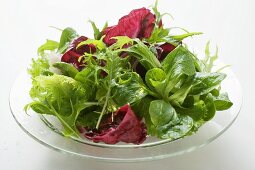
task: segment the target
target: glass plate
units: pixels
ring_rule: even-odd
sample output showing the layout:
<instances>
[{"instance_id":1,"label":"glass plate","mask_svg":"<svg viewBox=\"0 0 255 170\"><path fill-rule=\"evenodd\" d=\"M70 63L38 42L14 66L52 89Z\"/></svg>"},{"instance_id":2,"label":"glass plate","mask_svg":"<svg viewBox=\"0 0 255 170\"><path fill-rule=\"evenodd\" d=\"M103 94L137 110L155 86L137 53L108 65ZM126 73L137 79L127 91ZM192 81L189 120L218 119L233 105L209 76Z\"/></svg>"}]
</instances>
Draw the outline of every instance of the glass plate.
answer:
<instances>
[{"instance_id":1,"label":"glass plate","mask_svg":"<svg viewBox=\"0 0 255 170\"><path fill-rule=\"evenodd\" d=\"M142 144L139 145L120 143L113 145L98 143L94 143L85 139L72 139L62 136L59 131L59 127L51 122L55 120L50 117L41 116L32 111L26 114L23 109L26 104L30 102L29 92L31 85L31 81L29 75L24 71L16 80L11 90L9 101L11 111L14 118L18 124L27 134L40 143L52 149L60 152L67 153L83 157L115 162L128 162L145 161L165 158L182 154L189 152L206 145L214 140L226 131L236 119L240 111L242 103L242 96L240 84L232 71L228 68L223 71L227 74L227 78L222 82L222 92L228 92L230 98L234 105L229 110L225 111L217 112L214 118L201 127L196 134L179 139L174 141L162 140L150 137Z\"/></svg>"}]
</instances>

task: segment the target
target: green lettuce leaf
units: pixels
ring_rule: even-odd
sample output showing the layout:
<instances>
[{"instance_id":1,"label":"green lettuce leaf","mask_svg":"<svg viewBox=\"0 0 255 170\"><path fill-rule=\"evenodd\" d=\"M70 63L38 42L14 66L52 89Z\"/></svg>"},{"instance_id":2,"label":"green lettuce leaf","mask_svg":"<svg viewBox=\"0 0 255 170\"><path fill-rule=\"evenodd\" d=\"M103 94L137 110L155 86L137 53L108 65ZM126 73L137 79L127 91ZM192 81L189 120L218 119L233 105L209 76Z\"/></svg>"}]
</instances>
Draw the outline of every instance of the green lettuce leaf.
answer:
<instances>
[{"instance_id":1,"label":"green lettuce leaf","mask_svg":"<svg viewBox=\"0 0 255 170\"><path fill-rule=\"evenodd\" d=\"M47 39L45 43L39 47L37 51L38 55L43 56L45 55L45 51L48 50L48 51L52 51L58 48L59 44L58 42L51 40Z\"/></svg>"},{"instance_id":2,"label":"green lettuce leaf","mask_svg":"<svg viewBox=\"0 0 255 170\"><path fill-rule=\"evenodd\" d=\"M33 57L32 62L32 63L29 69L27 70L29 74L30 74L32 78L34 78L40 75L52 75L53 73L49 70L50 66L49 62L47 58L43 56L36 58L35 60Z\"/></svg>"},{"instance_id":3,"label":"green lettuce leaf","mask_svg":"<svg viewBox=\"0 0 255 170\"><path fill-rule=\"evenodd\" d=\"M63 126L64 129L63 134L66 136L74 136L78 137L79 133L76 127L76 122L79 115L82 110L86 108L95 105L99 104L95 102L88 102L88 97L86 94L86 89L84 89L80 82L76 81L72 78L61 75L53 75L51 76L39 76L35 77L33 82L33 86L30 92L30 95L34 101L25 107L26 110L31 107L35 112L42 114L51 114L57 117Z\"/></svg>"},{"instance_id":4,"label":"green lettuce leaf","mask_svg":"<svg viewBox=\"0 0 255 170\"><path fill-rule=\"evenodd\" d=\"M60 40L58 48L58 52L62 54L63 53L66 51L69 46L71 42L74 38L78 37L78 35L74 29L69 27L68 27L66 28L62 31L62 33L60 39Z\"/></svg>"},{"instance_id":5,"label":"green lettuce leaf","mask_svg":"<svg viewBox=\"0 0 255 170\"><path fill-rule=\"evenodd\" d=\"M63 75L74 78L79 71L71 64L63 62L57 62L53 64L53 67L57 68L61 71Z\"/></svg>"},{"instance_id":6,"label":"green lettuce leaf","mask_svg":"<svg viewBox=\"0 0 255 170\"><path fill-rule=\"evenodd\" d=\"M141 99L147 95L146 88L144 84L143 85L143 81L141 78L137 73L133 72L127 72L125 73L120 75L114 79L114 84L111 91L112 95L112 97L111 97L119 107L124 105L128 103L131 104Z\"/></svg>"}]
</instances>

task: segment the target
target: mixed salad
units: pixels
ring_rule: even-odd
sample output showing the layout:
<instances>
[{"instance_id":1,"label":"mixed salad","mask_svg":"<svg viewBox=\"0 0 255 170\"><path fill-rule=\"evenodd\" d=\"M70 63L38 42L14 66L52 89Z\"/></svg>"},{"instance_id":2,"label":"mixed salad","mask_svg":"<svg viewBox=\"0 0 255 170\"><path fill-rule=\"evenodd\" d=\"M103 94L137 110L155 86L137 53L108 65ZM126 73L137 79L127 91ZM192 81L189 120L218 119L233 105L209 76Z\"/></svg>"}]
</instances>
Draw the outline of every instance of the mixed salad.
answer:
<instances>
[{"instance_id":1,"label":"mixed salad","mask_svg":"<svg viewBox=\"0 0 255 170\"><path fill-rule=\"evenodd\" d=\"M186 37L202 34L198 32L189 32L183 29L184 34L172 35L173 28L165 28L162 19L162 15L157 11L157 1L152 10L144 8L136 9L120 19L117 25L111 26L107 24L100 30L92 20L90 22L94 31L94 39L79 34L72 28L64 28L59 41L48 40L38 48L38 58L32 60L31 66L28 71L32 78L32 87L30 91L30 95L33 101L25 106L25 110L31 109L40 114L55 116L63 126L63 134L67 137L86 138L95 142L103 142L109 144L114 144L121 142L140 144L149 136L153 136L163 139L175 140L194 133L205 123L213 118L217 111L229 109L232 105L226 93L220 93L220 85L226 75L220 71L212 72L213 63L217 58L217 52L214 56L209 53L209 42L206 46L205 58L200 60L188 48L183 42Z\"/></svg>"}]
</instances>

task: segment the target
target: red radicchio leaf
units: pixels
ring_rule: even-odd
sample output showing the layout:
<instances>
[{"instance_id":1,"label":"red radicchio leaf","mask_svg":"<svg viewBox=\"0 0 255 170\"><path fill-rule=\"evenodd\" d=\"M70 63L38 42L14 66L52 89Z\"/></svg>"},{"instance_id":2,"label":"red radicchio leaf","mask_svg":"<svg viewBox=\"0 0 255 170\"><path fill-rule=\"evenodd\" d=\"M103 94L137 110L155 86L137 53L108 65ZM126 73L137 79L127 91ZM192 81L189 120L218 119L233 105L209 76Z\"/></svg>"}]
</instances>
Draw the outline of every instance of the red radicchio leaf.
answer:
<instances>
[{"instance_id":1,"label":"red radicchio leaf","mask_svg":"<svg viewBox=\"0 0 255 170\"><path fill-rule=\"evenodd\" d=\"M103 142L109 144L115 144L119 142L123 142L130 143L139 144L143 142L146 138L147 133L146 128L144 123L139 120L129 105L123 105L118 111L114 113L114 119L113 123L111 120L111 116L106 122L102 122L102 123L99 130L86 133L85 132L85 137L94 141L95 142Z\"/></svg>"},{"instance_id":2,"label":"red radicchio leaf","mask_svg":"<svg viewBox=\"0 0 255 170\"><path fill-rule=\"evenodd\" d=\"M72 42L70 46L72 47L75 52L82 55L83 54L86 52L89 53L94 53L96 51L96 47L93 44L83 45L78 48L77 47L80 43L87 40L88 38L84 36L80 36L80 37L76 39Z\"/></svg>"},{"instance_id":3,"label":"red radicchio leaf","mask_svg":"<svg viewBox=\"0 0 255 170\"><path fill-rule=\"evenodd\" d=\"M161 19L158 24L159 27L163 27L163 23Z\"/></svg>"},{"instance_id":4,"label":"red radicchio leaf","mask_svg":"<svg viewBox=\"0 0 255 170\"><path fill-rule=\"evenodd\" d=\"M135 70L140 76L140 77L144 79L147 71L141 63L138 63L135 69Z\"/></svg>"},{"instance_id":5,"label":"red radicchio leaf","mask_svg":"<svg viewBox=\"0 0 255 170\"><path fill-rule=\"evenodd\" d=\"M172 51L174 50L176 46L173 45L169 43L165 43L163 44L158 47L157 46L157 50L158 56L157 56L159 60L160 61L164 60L167 55Z\"/></svg>"},{"instance_id":6,"label":"red radicchio leaf","mask_svg":"<svg viewBox=\"0 0 255 170\"><path fill-rule=\"evenodd\" d=\"M118 25L113 26L109 27L104 30L104 36L105 34L104 42L109 46L116 42L116 40L110 38L117 36L127 36L131 38L149 38L154 27L155 19L155 15L152 14L149 9L143 8L139 8L141 9L136 9L131 11L128 15L124 16L119 20Z\"/></svg>"},{"instance_id":7,"label":"red radicchio leaf","mask_svg":"<svg viewBox=\"0 0 255 170\"><path fill-rule=\"evenodd\" d=\"M142 22L142 27L141 31L138 36L138 38L148 38L150 37L154 27L155 17L152 13L148 13Z\"/></svg>"},{"instance_id":8,"label":"red radicchio leaf","mask_svg":"<svg viewBox=\"0 0 255 170\"><path fill-rule=\"evenodd\" d=\"M78 61L79 57L85 53L94 53L96 51L96 47L93 44L83 45L78 48L77 49L78 44L82 42L87 40L88 38L84 36L81 36L76 39L74 39L72 43L71 43L69 48L63 55L61 59L62 62L70 63L74 65L78 70L81 70L83 68L82 64L83 63Z\"/></svg>"},{"instance_id":9,"label":"red radicchio leaf","mask_svg":"<svg viewBox=\"0 0 255 170\"><path fill-rule=\"evenodd\" d=\"M82 65L82 63L78 61L78 60L81 55L71 50L69 50L65 52L62 57L61 60L63 62L74 64L72 65L74 66L79 70L80 70L84 67L80 66Z\"/></svg>"}]
</instances>

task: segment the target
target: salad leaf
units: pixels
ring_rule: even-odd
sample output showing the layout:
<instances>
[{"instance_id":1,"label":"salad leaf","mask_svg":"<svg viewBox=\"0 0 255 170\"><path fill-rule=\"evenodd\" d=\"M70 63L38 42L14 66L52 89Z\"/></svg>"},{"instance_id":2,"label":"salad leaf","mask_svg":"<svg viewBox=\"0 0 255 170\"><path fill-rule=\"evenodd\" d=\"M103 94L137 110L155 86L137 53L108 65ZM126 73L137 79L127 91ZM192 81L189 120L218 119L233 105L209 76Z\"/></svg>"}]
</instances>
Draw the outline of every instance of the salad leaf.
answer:
<instances>
[{"instance_id":1,"label":"salad leaf","mask_svg":"<svg viewBox=\"0 0 255 170\"><path fill-rule=\"evenodd\" d=\"M175 110L169 103L162 100L155 100L150 103L149 112L151 119L152 123L156 126L161 126L166 124L169 123L172 118L174 114L176 114Z\"/></svg>"},{"instance_id":2,"label":"salad leaf","mask_svg":"<svg viewBox=\"0 0 255 170\"><path fill-rule=\"evenodd\" d=\"M194 78L194 82L191 89L189 93L191 95L201 95L206 94L213 90L217 87L218 87L221 82L225 79L226 75L227 74L221 73L203 73L197 72Z\"/></svg>"},{"instance_id":3,"label":"salad leaf","mask_svg":"<svg viewBox=\"0 0 255 170\"><path fill-rule=\"evenodd\" d=\"M69 27L65 28L62 32L58 48L58 52L62 54L66 51L69 46L69 45L74 38L78 37L78 35L74 29Z\"/></svg>"},{"instance_id":4,"label":"salad leaf","mask_svg":"<svg viewBox=\"0 0 255 170\"><path fill-rule=\"evenodd\" d=\"M184 84L181 88L176 91L168 98L170 102L177 106L178 106L182 105L185 99L188 95L202 95L207 94L213 90L217 87L218 87L221 82L226 76L225 74L221 73L203 73L195 72L197 73L193 76L186 78L186 79L183 84Z\"/></svg>"},{"instance_id":5,"label":"salad leaf","mask_svg":"<svg viewBox=\"0 0 255 170\"><path fill-rule=\"evenodd\" d=\"M114 144L121 141L124 142L138 144L142 142L146 139L146 130L143 122L137 118L135 114L132 110L130 106L131 105L126 104L118 109L111 117L110 121L107 122L107 126L109 126L112 128L105 130L104 128L102 129L97 130L97 131L98 132L85 134L85 138L86 137L94 141L94 142L98 142L102 141L105 143L110 144Z\"/></svg>"},{"instance_id":6,"label":"salad leaf","mask_svg":"<svg viewBox=\"0 0 255 170\"><path fill-rule=\"evenodd\" d=\"M195 74L195 69L193 57L193 54L190 52L185 48L181 46L178 46L178 47L168 54L166 58L163 60L162 64L163 68L168 75L172 78L185 74L186 75L191 76Z\"/></svg>"},{"instance_id":7,"label":"salad leaf","mask_svg":"<svg viewBox=\"0 0 255 170\"><path fill-rule=\"evenodd\" d=\"M220 86L218 89L214 89L211 91L210 92L214 97L218 97L220 94Z\"/></svg>"},{"instance_id":8,"label":"salad leaf","mask_svg":"<svg viewBox=\"0 0 255 170\"><path fill-rule=\"evenodd\" d=\"M47 39L45 43L39 47L37 51L38 55L42 56L45 55L45 51L47 50L52 51L58 48L59 44L58 42L51 40Z\"/></svg>"},{"instance_id":9,"label":"salad leaf","mask_svg":"<svg viewBox=\"0 0 255 170\"><path fill-rule=\"evenodd\" d=\"M131 54L132 55L137 58L144 67L148 70L154 68L161 68L161 65L159 61L155 55L150 50L142 41L138 39L134 39L134 40L137 44L134 45L128 48L126 51L130 52Z\"/></svg>"},{"instance_id":10,"label":"salad leaf","mask_svg":"<svg viewBox=\"0 0 255 170\"><path fill-rule=\"evenodd\" d=\"M153 5L152 9L156 17L156 24L159 25L161 21L162 17L162 16L158 10L158 0L156 0L154 6Z\"/></svg>"},{"instance_id":11,"label":"salad leaf","mask_svg":"<svg viewBox=\"0 0 255 170\"><path fill-rule=\"evenodd\" d=\"M113 80L114 82L114 84L111 91L112 94L112 98L118 106L122 106L128 103L131 104L141 99L147 95L146 88L141 78L137 73L133 72L127 72L125 73L120 75L116 77L117 78Z\"/></svg>"},{"instance_id":12,"label":"salad leaf","mask_svg":"<svg viewBox=\"0 0 255 170\"><path fill-rule=\"evenodd\" d=\"M54 114L47 106L45 102L38 101L34 101L25 106L25 108L24 108L26 112L30 109L28 108L30 108L36 112L37 113L43 114L54 115Z\"/></svg>"},{"instance_id":13,"label":"salad leaf","mask_svg":"<svg viewBox=\"0 0 255 170\"><path fill-rule=\"evenodd\" d=\"M206 108L207 112L206 110L204 117L203 118L203 120L207 121L211 120L214 116L216 112L216 108L213 100L213 96L209 93L206 97L204 102L205 102Z\"/></svg>"},{"instance_id":14,"label":"salad leaf","mask_svg":"<svg viewBox=\"0 0 255 170\"><path fill-rule=\"evenodd\" d=\"M95 84L95 79L97 79L95 73L96 75L95 71L96 70L90 67L86 67L86 68L76 74L74 79L80 82L84 85L88 84L89 85L88 87Z\"/></svg>"},{"instance_id":15,"label":"salad leaf","mask_svg":"<svg viewBox=\"0 0 255 170\"><path fill-rule=\"evenodd\" d=\"M79 71L71 64L63 62L57 62L53 64L53 67L58 68L63 74L63 75L74 78Z\"/></svg>"},{"instance_id":16,"label":"salad leaf","mask_svg":"<svg viewBox=\"0 0 255 170\"><path fill-rule=\"evenodd\" d=\"M156 22L153 30L151 35L146 41L153 44L154 43L159 43L166 42L172 44L177 45L181 44L181 41L186 38L191 36L203 34L200 32L189 32L184 29L186 33L185 34L177 35L170 35L170 30L174 28L164 28L163 29L162 22L162 18L164 15L168 15L172 18L173 18L171 14L167 13L161 14L160 13L157 8L157 6L158 2L156 0L154 7L152 7L156 17ZM175 28L177 27L173 27ZM178 26L177 28L179 28Z\"/></svg>"},{"instance_id":17,"label":"salad leaf","mask_svg":"<svg viewBox=\"0 0 255 170\"><path fill-rule=\"evenodd\" d=\"M210 51L210 42L209 40L206 44L205 51L205 56L203 60L200 60L198 61L200 65L202 73L203 72L210 73L212 70L214 62L218 59L218 47L216 47L216 49L215 54L212 55Z\"/></svg>"},{"instance_id":18,"label":"salad leaf","mask_svg":"<svg viewBox=\"0 0 255 170\"><path fill-rule=\"evenodd\" d=\"M191 117L194 121L198 121L202 119L203 119L204 114L207 112L207 109L204 101L202 100L198 100L200 101L195 102L193 106L189 108L176 108L176 110L179 114L183 115L187 115Z\"/></svg>"},{"instance_id":19,"label":"salad leaf","mask_svg":"<svg viewBox=\"0 0 255 170\"><path fill-rule=\"evenodd\" d=\"M98 120L96 128L98 129L99 126L102 118L105 113L106 115L107 109L107 108L112 100L111 99L112 88L114 85L113 81L124 69L124 67L123 67L126 60L117 56L119 54L108 49L105 53L103 53L101 57L105 60L107 64L106 65L104 68L104 70L107 74L107 76L103 79L102 80L100 86L100 94L102 95L97 95L101 97L96 100L98 100L104 103L103 106L103 108L100 114L100 116Z\"/></svg>"},{"instance_id":20,"label":"salad leaf","mask_svg":"<svg viewBox=\"0 0 255 170\"><path fill-rule=\"evenodd\" d=\"M114 37L111 39L116 39L117 40L116 43L115 42L112 46L112 48L117 49L121 49L126 45L133 45L133 40L130 38L126 36L116 36L118 37Z\"/></svg>"},{"instance_id":21,"label":"salad leaf","mask_svg":"<svg viewBox=\"0 0 255 170\"><path fill-rule=\"evenodd\" d=\"M213 100L213 96L209 93L205 98L206 99L200 100L194 103L194 105L190 108L176 108L176 110L179 114L186 115L190 116L193 120L198 121L208 121L214 117L216 110L216 108Z\"/></svg>"},{"instance_id":22,"label":"salad leaf","mask_svg":"<svg viewBox=\"0 0 255 170\"><path fill-rule=\"evenodd\" d=\"M220 111L229 109L233 104L229 99L229 98L227 93L223 93L221 94L217 97L213 97L213 100L217 111Z\"/></svg>"},{"instance_id":23,"label":"salad leaf","mask_svg":"<svg viewBox=\"0 0 255 170\"><path fill-rule=\"evenodd\" d=\"M181 41L186 38L192 36L196 35L200 35L204 33L200 32L189 32L184 34L171 36L169 37L177 41Z\"/></svg>"},{"instance_id":24,"label":"salad leaf","mask_svg":"<svg viewBox=\"0 0 255 170\"><path fill-rule=\"evenodd\" d=\"M87 89L87 94L89 99L93 99L95 96L96 92L97 80L98 82L97 78L98 74L97 73L97 69L96 69L92 67L86 67L86 68L79 72L78 72L74 78L77 81L81 82L82 85L84 89Z\"/></svg>"},{"instance_id":25,"label":"salad leaf","mask_svg":"<svg viewBox=\"0 0 255 170\"><path fill-rule=\"evenodd\" d=\"M151 136L156 136L157 132L156 126L152 123L151 118L149 113L149 109L151 101L155 100L152 97L148 96L147 96L138 101L132 104L132 108L136 114L140 118L144 118L146 126L146 127L148 134L153 135Z\"/></svg>"},{"instance_id":26,"label":"salad leaf","mask_svg":"<svg viewBox=\"0 0 255 170\"><path fill-rule=\"evenodd\" d=\"M167 42L172 44L172 43L176 45L177 45L179 44L174 41L175 40L166 39L166 38L169 34L169 32L170 30L166 28L160 27L154 27L154 29L151 36L147 39L146 40L147 42L152 43L156 43Z\"/></svg>"},{"instance_id":27,"label":"salad leaf","mask_svg":"<svg viewBox=\"0 0 255 170\"><path fill-rule=\"evenodd\" d=\"M146 96L143 98L139 100L138 100L132 104L131 105L132 110L134 111L139 118L143 118L144 117L148 114L149 114L149 110L150 102L154 100L153 98L147 95L148 96Z\"/></svg>"},{"instance_id":28,"label":"salad leaf","mask_svg":"<svg viewBox=\"0 0 255 170\"><path fill-rule=\"evenodd\" d=\"M161 14L158 10L158 0L156 0L154 6L153 5L152 9L156 17L156 20L155 25L150 37L147 39L145 40L148 42L152 44L155 43L167 42L172 44L179 45L176 42L169 38L168 38L170 30L169 28L163 28L162 18L164 15L168 15L172 18L173 18L171 14L167 13Z\"/></svg>"},{"instance_id":29,"label":"salad leaf","mask_svg":"<svg viewBox=\"0 0 255 170\"><path fill-rule=\"evenodd\" d=\"M92 44L96 46L94 47L96 47L100 50L102 50L106 48L106 46L104 42L103 41L104 36L102 36L101 39L98 40L94 39L87 39L87 40L82 42L78 44L76 48L78 48L84 45L87 45Z\"/></svg>"},{"instance_id":30,"label":"salad leaf","mask_svg":"<svg viewBox=\"0 0 255 170\"><path fill-rule=\"evenodd\" d=\"M185 48L181 46L178 46L178 47L168 54L162 63L163 68L167 75L166 85L165 92L165 97L163 98L168 98L169 93L170 93L177 84L183 81L184 81L187 76L193 76L195 73L195 67L193 57L191 52L190 52ZM180 101L184 101L187 92L189 91L190 86L185 85L186 89L184 91L183 89L176 94L175 96L179 96L181 95L177 95L178 93L182 95L182 94L186 94L182 97ZM171 98L175 98L177 97L173 97Z\"/></svg>"},{"instance_id":31,"label":"salad leaf","mask_svg":"<svg viewBox=\"0 0 255 170\"><path fill-rule=\"evenodd\" d=\"M32 63L30 69L29 67L28 72L32 77L33 78L34 78L40 75L51 75L54 73L50 72L49 68L50 68L49 62L47 58L42 56L43 57L39 57L36 59L32 59Z\"/></svg>"},{"instance_id":32,"label":"salad leaf","mask_svg":"<svg viewBox=\"0 0 255 170\"><path fill-rule=\"evenodd\" d=\"M88 21L90 22L94 32L94 39L97 40L101 38L101 33L95 23L96 22L94 22L90 20Z\"/></svg>"},{"instance_id":33,"label":"salad leaf","mask_svg":"<svg viewBox=\"0 0 255 170\"><path fill-rule=\"evenodd\" d=\"M97 121L99 117L99 114L95 112L91 111L92 112L88 112L84 114L81 113L77 119L77 126L85 127L90 129L94 129L96 127Z\"/></svg>"},{"instance_id":34,"label":"salad leaf","mask_svg":"<svg viewBox=\"0 0 255 170\"><path fill-rule=\"evenodd\" d=\"M79 133L76 127L76 121L81 111L87 107L94 105L99 105L95 102L87 102L88 98L86 94L86 90L84 89L80 83L69 77L61 75L53 75L51 76L38 76L34 79L32 88L30 92L31 97L38 103L33 102L26 107L27 110L30 107L39 113L44 114L46 113L54 115L58 118L63 126L64 130L64 135L69 136L73 135L78 137ZM46 107L42 107L43 104Z\"/></svg>"},{"instance_id":35,"label":"salad leaf","mask_svg":"<svg viewBox=\"0 0 255 170\"><path fill-rule=\"evenodd\" d=\"M90 22L94 32L94 39L97 40L101 39L102 35L102 33L105 29L106 28L108 27L108 23L106 22L101 31L99 29L96 25L95 22L94 22L91 20L88 21Z\"/></svg>"},{"instance_id":36,"label":"salad leaf","mask_svg":"<svg viewBox=\"0 0 255 170\"><path fill-rule=\"evenodd\" d=\"M154 68L148 71L147 72L145 76L145 80L148 87L152 90L158 93L161 98L162 96L162 99L165 93L166 76L166 74L162 69L158 68Z\"/></svg>"},{"instance_id":37,"label":"salad leaf","mask_svg":"<svg viewBox=\"0 0 255 170\"><path fill-rule=\"evenodd\" d=\"M193 126L193 119L191 117L187 116L180 116L178 119L179 121L180 122L174 125L175 126L171 125L168 127L164 129L166 129L159 137L164 139L168 139L175 140L181 138L186 135L192 130Z\"/></svg>"},{"instance_id":38,"label":"salad leaf","mask_svg":"<svg viewBox=\"0 0 255 170\"><path fill-rule=\"evenodd\" d=\"M184 81L182 86L178 89L169 97L168 96L168 100L174 105L177 106L181 106L185 100L189 93L193 85L192 82L193 84L193 76L191 77L189 77Z\"/></svg>"}]
</instances>

